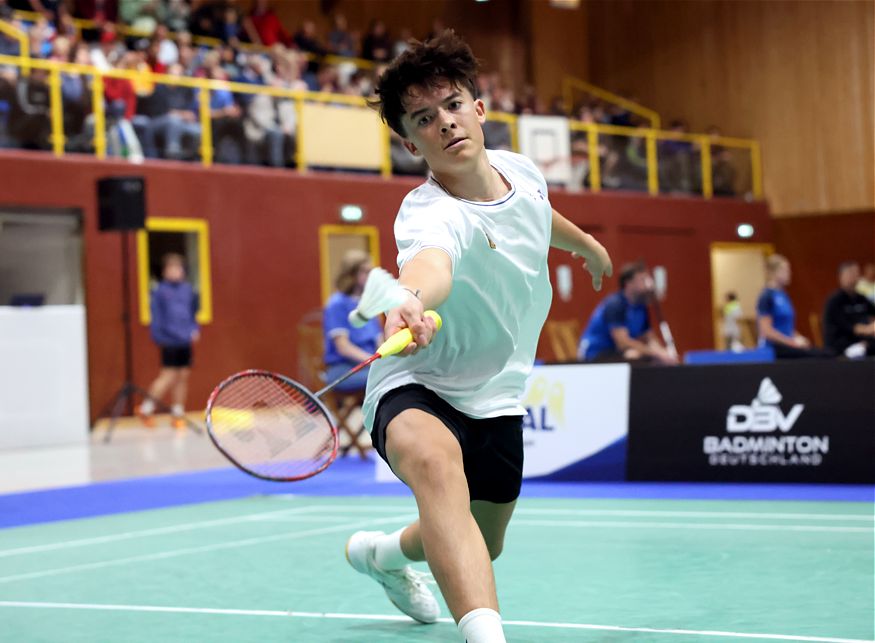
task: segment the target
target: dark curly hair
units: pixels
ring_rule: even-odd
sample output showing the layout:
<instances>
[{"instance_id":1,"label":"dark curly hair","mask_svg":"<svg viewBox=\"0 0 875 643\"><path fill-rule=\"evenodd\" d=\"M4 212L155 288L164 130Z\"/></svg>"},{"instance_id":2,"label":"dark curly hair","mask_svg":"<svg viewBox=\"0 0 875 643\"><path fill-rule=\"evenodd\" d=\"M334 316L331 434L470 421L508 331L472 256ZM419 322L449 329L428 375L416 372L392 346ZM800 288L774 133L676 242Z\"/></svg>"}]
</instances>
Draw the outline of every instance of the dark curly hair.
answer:
<instances>
[{"instance_id":1,"label":"dark curly hair","mask_svg":"<svg viewBox=\"0 0 875 643\"><path fill-rule=\"evenodd\" d=\"M401 118L405 112L403 101L412 86L434 88L446 80L456 87L468 89L473 97L477 97L476 81L479 65L469 45L452 30L448 29L425 42L411 41L411 47L395 59L379 78L375 92L379 98L368 103L374 108L378 109L382 120L399 135L406 138Z\"/></svg>"}]
</instances>

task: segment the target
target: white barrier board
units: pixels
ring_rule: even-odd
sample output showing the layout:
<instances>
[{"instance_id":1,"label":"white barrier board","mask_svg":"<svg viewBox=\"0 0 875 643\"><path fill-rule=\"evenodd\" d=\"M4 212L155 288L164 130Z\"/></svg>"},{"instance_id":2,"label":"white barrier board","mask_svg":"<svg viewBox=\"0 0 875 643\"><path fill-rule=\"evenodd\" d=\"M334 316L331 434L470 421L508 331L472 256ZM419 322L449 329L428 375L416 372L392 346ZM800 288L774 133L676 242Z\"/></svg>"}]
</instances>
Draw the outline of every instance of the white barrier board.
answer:
<instances>
[{"instance_id":1,"label":"white barrier board","mask_svg":"<svg viewBox=\"0 0 875 643\"><path fill-rule=\"evenodd\" d=\"M574 365L536 366L529 377L523 402L529 412L524 421L524 445L525 451L524 478L546 476L570 466L583 462L624 438L628 430L630 368L628 364ZM377 456L376 481L398 481L387 465Z\"/></svg>"}]
</instances>

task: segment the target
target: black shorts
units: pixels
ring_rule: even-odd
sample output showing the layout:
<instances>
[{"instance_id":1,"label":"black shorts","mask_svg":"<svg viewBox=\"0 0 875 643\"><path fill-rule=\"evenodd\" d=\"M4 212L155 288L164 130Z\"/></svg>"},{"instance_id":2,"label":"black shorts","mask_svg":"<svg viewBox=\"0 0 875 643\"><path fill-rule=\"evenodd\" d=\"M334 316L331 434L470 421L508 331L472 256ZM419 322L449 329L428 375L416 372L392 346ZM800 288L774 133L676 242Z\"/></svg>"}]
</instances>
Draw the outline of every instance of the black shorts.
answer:
<instances>
[{"instance_id":1,"label":"black shorts","mask_svg":"<svg viewBox=\"0 0 875 643\"><path fill-rule=\"evenodd\" d=\"M471 500L482 500L498 503L506 503L516 500L520 493L523 464L522 416L503 416L494 418L476 419L463 414L426 387L416 384L410 384L392 390L385 394L379 402L371 435L373 444L382 459L388 463L385 450L386 438L386 429L391 420L407 409L419 409L439 419L453 434L461 446L464 468Z\"/></svg>"},{"instance_id":2,"label":"black shorts","mask_svg":"<svg viewBox=\"0 0 875 643\"><path fill-rule=\"evenodd\" d=\"M192 363L192 349L190 345L182 346L169 347L165 346L161 347L161 362L163 367L176 368L190 367Z\"/></svg>"}]
</instances>

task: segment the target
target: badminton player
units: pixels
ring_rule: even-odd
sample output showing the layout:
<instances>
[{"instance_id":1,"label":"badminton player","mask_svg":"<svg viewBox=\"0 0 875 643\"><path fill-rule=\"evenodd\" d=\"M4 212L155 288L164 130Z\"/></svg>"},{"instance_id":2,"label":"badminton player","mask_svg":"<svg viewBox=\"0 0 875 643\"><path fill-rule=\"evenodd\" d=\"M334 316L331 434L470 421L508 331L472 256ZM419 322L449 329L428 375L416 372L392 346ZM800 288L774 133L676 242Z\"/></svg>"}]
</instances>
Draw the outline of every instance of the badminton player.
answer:
<instances>
[{"instance_id":1,"label":"badminton player","mask_svg":"<svg viewBox=\"0 0 875 643\"><path fill-rule=\"evenodd\" d=\"M347 542L346 555L353 568L379 581L395 606L419 622L435 622L440 609L422 574L410 569L409 563L426 559L463 638L469 643L505 642L491 562L501 553L506 529L520 491L523 460L521 397L535 357L539 335L551 304L547 257L550 246L573 252L583 258L597 291L612 269L609 255L597 241L551 209L544 177L530 160L518 154L484 149L485 104L475 96L477 62L467 44L449 30L423 43L415 43L392 63L377 82L381 117L402 137L406 149L426 160L433 176L406 196L394 223L401 283L410 293L406 302L387 314L386 335L408 326L415 338L402 358L375 362L370 371L364 413L377 452L414 492L420 519L395 533L357 532ZM437 308L445 327L436 335L434 323L422 313Z\"/></svg>"}]
</instances>

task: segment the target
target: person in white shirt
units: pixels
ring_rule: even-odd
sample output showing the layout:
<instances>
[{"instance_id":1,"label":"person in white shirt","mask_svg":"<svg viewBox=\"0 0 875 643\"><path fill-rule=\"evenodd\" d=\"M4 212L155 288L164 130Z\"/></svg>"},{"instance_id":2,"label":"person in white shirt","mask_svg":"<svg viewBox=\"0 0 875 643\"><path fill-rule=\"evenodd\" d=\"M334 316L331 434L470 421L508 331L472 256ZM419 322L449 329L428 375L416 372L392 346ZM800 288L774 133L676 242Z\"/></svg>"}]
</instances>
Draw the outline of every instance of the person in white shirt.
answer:
<instances>
[{"instance_id":1,"label":"person in white shirt","mask_svg":"<svg viewBox=\"0 0 875 643\"><path fill-rule=\"evenodd\" d=\"M523 455L521 399L552 296L547 263L549 247L567 250L582 258L597 291L613 269L603 246L551 208L543 176L529 159L515 153L484 149L485 106L476 96L477 62L467 44L449 30L423 43L415 43L389 66L378 82L380 116L401 136L408 151L425 159L434 176L406 196L394 224L401 284L411 293L406 302L386 315L386 337L407 326L415 339L399 359L377 361L371 368L364 408L365 422L378 453L415 494L420 520L394 533L358 532L348 540L346 554L351 566L379 581L398 608L420 622L434 622L440 613L438 603L410 562L427 560L461 634L468 643L504 642L491 561L501 553L505 532L521 487ZM422 313L436 308L445 323L438 334L433 321Z\"/></svg>"}]
</instances>

